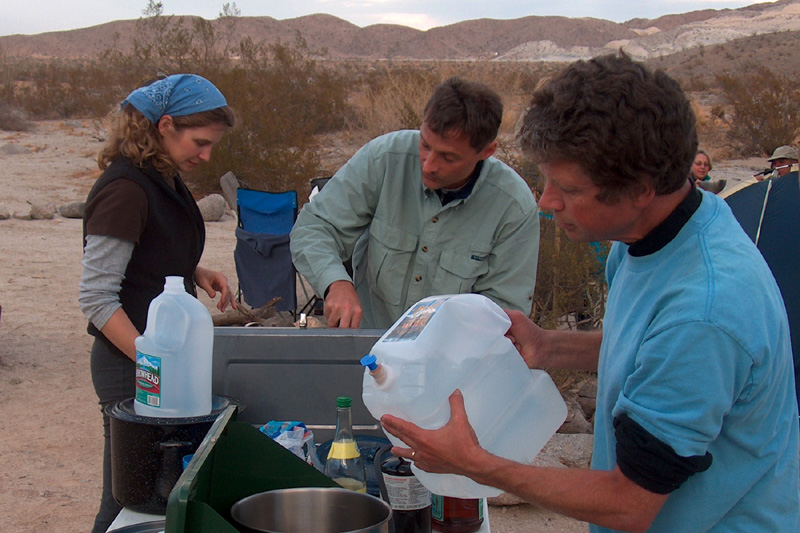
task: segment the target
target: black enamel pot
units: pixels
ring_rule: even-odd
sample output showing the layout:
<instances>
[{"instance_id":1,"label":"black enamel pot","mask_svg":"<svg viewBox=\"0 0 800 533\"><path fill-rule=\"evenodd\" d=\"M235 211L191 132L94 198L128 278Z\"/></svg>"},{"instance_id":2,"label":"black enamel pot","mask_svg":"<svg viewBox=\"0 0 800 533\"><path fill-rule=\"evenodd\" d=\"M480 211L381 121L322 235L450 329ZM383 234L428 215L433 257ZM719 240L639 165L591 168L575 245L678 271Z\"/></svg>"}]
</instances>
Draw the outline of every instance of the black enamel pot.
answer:
<instances>
[{"instance_id":1,"label":"black enamel pot","mask_svg":"<svg viewBox=\"0 0 800 533\"><path fill-rule=\"evenodd\" d=\"M152 514L165 514L169 495L182 472L182 457L195 452L220 413L236 401L222 396L213 396L212 411L209 415L181 418L149 417L136 414L133 405L133 397L105 407L105 413L110 419L110 430L112 477L112 492L116 501L122 506L138 512Z\"/></svg>"}]
</instances>

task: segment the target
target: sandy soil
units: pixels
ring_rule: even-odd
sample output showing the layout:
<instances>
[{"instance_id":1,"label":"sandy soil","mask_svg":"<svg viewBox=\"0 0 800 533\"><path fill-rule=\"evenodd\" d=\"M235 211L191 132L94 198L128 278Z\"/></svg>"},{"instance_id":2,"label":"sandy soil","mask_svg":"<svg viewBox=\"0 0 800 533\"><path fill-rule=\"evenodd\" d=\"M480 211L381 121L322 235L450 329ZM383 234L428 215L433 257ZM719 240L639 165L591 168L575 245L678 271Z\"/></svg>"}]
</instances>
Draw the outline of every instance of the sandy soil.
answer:
<instances>
[{"instance_id":1,"label":"sandy soil","mask_svg":"<svg viewBox=\"0 0 800 533\"><path fill-rule=\"evenodd\" d=\"M89 372L90 337L85 333L85 321L77 306L77 290L81 267L81 220L57 217L52 220L0 220L0 379L0 531L32 532L55 531L66 533L89 531L100 497L102 432L101 419ZM10 144L29 152L0 156L0 201L10 212L29 213L31 202L59 205L84 198L98 173L93 159L100 146L92 121L40 122L36 130L28 133L0 132L0 147ZM587 531L586 525L528 505L490 509L491 529L496 532L546 531L564 533ZM233 260L235 218L230 215L220 222L207 224L208 239L202 265L225 272L234 286L236 281ZM763 164L762 160L717 164L714 174L734 182L749 176ZM215 312L207 298L200 298Z\"/></svg>"}]
</instances>

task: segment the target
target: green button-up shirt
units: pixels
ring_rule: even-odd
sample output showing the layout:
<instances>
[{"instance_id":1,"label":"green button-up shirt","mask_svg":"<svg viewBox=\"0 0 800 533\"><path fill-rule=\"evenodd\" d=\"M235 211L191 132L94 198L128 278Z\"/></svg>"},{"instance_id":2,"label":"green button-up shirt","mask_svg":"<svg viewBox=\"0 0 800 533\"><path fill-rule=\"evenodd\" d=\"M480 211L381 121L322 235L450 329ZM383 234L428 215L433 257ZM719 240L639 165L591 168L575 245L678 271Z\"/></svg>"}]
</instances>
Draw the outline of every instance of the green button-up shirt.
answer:
<instances>
[{"instance_id":1,"label":"green button-up shirt","mask_svg":"<svg viewBox=\"0 0 800 533\"><path fill-rule=\"evenodd\" d=\"M360 149L301 211L291 234L291 251L296 268L321 296L333 281L350 280L354 282L364 312L361 327L385 329L392 325L411 305L430 295L468 293L484 294L502 307L530 312L537 270L539 231L538 208L527 184L508 166L491 156L484 162L471 194L467 198L454 200L443 206L437 194L423 185L419 151L419 131L397 131L377 138ZM353 256L353 280L348 275L342 262Z\"/></svg>"}]
</instances>

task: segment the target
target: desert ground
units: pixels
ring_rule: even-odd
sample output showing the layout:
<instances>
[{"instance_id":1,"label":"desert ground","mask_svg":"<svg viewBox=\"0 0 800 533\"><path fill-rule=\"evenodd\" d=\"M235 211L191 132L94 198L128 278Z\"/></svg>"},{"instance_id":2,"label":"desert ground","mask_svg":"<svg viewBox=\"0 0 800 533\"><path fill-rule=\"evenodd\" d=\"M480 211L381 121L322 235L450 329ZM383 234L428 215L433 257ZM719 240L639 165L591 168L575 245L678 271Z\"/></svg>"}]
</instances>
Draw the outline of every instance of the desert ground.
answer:
<instances>
[{"instance_id":1,"label":"desert ground","mask_svg":"<svg viewBox=\"0 0 800 533\"><path fill-rule=\"evenodd\" d=\"M102 422L89 371L89 353L91 341L77 303L81 253L81 220L56 216L49 220L25 220L32 203L57 206L84 199L98 173L94 158L101 145L93 121L84 120L38 122L34 130L22 133L0 131L0 206L17 215L0 222L0 417L0 531L77 533L89 531L99 502L101 487ZM587 525L528 505L489 508L492 532L544 531L558 533L587 531ZM234 287L236 278L233 260L235 217L231 212L219 222L207 222L207 240L202 265L225 272ZM717 162L713 176L727 178L730 185L763 168L763 159L731 162ZM200 298L214 314L218 312L204 294Z\"/></svg>"}]
</instances>

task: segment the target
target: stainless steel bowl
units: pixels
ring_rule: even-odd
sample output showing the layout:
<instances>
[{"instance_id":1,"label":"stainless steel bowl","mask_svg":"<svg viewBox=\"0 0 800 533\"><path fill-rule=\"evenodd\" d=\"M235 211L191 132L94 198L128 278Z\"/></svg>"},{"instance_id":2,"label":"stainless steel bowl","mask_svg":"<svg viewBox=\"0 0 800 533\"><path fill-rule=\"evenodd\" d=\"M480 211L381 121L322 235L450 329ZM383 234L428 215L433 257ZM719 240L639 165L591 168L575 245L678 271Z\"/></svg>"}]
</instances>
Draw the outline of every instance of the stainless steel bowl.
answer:
<instances>
[{"instance_id":1,"label":"stainless steel bowl","mask_svg":"<svg viewBox=\"0 0 800 533\"><path fill-rule=\"evenodd\" d=\"M370 495L341 488L293 488L274 490L252 495L236 502L231 509L232 519L247 531L262 533L388 533L391 514L391 508L385 501Z\"/></svg>"}]
</instances>

